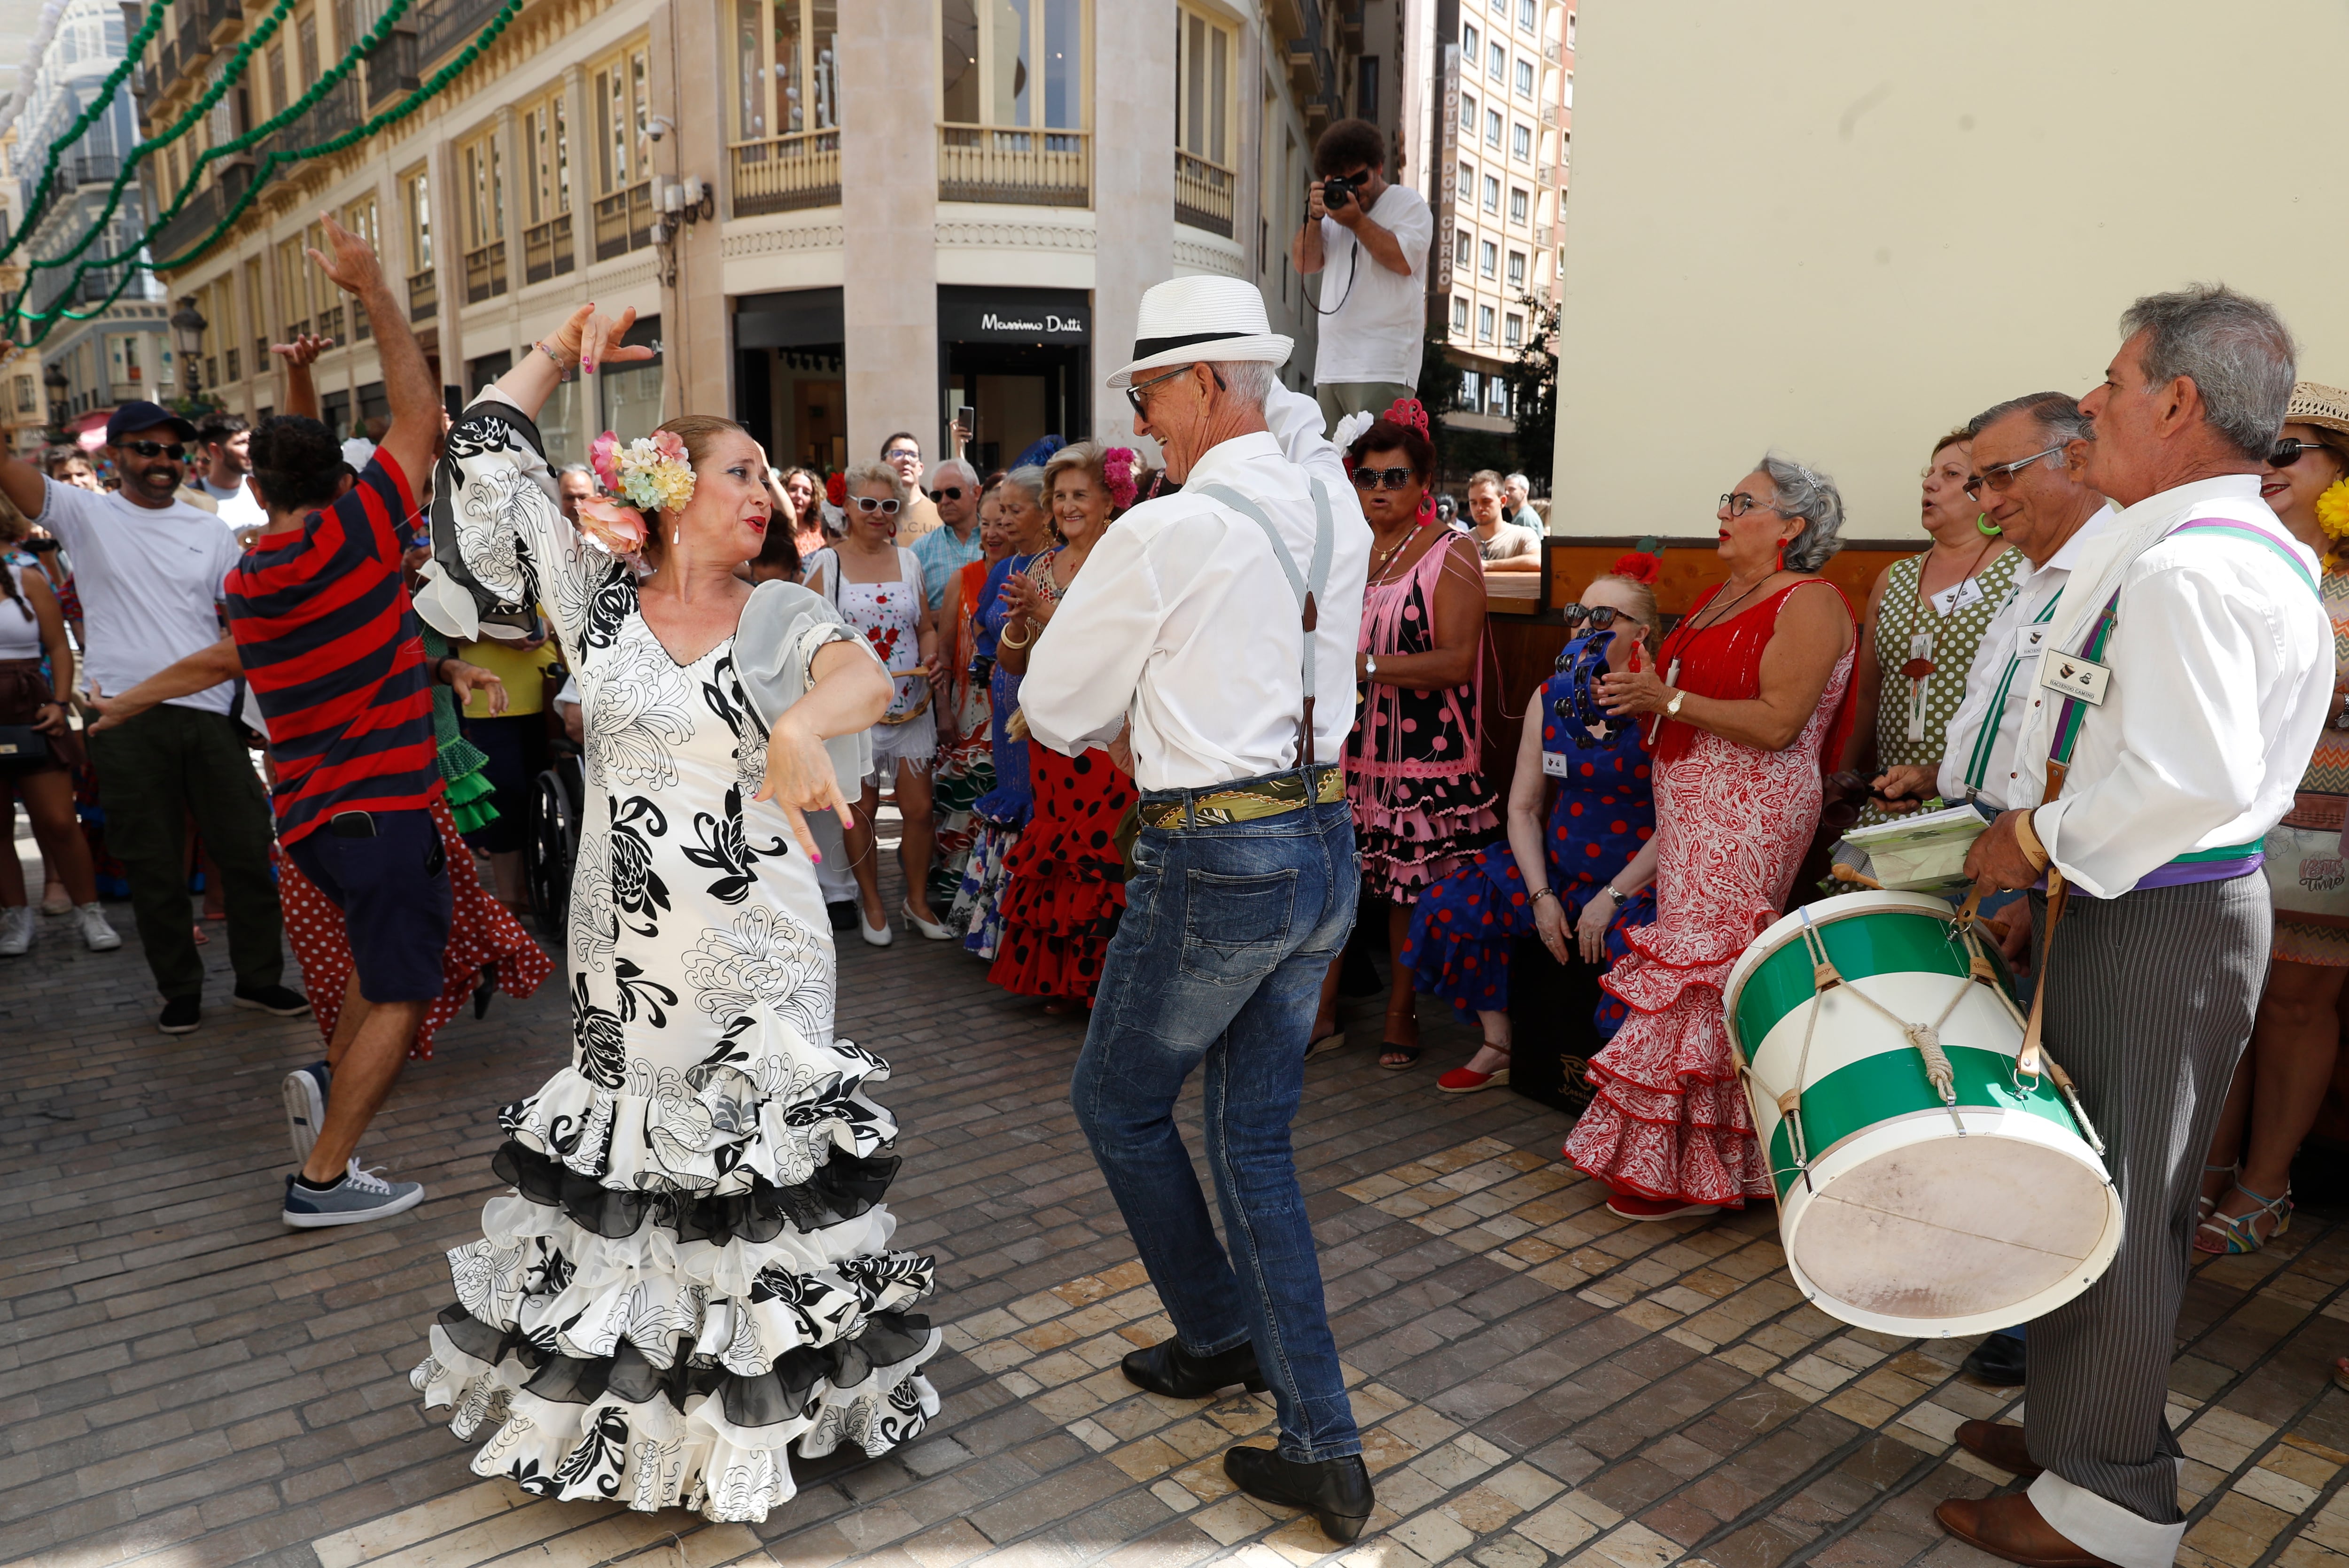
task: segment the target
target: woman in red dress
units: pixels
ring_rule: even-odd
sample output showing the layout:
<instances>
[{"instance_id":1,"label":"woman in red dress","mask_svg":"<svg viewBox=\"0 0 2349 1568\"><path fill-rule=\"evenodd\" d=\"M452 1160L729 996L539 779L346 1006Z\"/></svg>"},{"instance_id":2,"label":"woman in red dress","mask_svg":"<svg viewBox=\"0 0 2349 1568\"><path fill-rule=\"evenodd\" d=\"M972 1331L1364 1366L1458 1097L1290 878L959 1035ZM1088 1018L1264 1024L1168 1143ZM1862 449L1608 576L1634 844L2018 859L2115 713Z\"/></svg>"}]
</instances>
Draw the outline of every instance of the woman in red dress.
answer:
<instances>
[{"instance_id":1,"label":"woman in red dress","mask_svg":"<svg viewBox=\"0 0 2349 1568\"><path fill-rule=\"evenodd\" d=\"M1655 857L1658 921L1626 934L1630 952L1601 982L1631 1010L1622 1027L1590 1063L1595 1096L1565 1145L1568 1161L1613 1189L1608 1207L1625 1219L1657 1220L1713 1213L1773 1191L1726 1036L1723 989L1743 950L1780 914L1820 816L1823 761L1841 755L1857 624L1841 592L1815 574L1837 548L1842 503L1831 480L1801 465L1772 456L1722 500L1716 516L1727 580L1705 594L1666 640L1655 666L1602 676L1601 697L1611 715L1651 715L1657 833L1640 860Z\"/></svg>"},{"instance_id":2,"label":"woman in red dress","mask_svg":"<svg viewBox=\"0 0 2349 1568\"><path fill-rule=\"evenodd\" d=\"M1001 903L1002 933L988 979L1016 994L1046 997L1048 1013L1091 1005L1108 941L1124 907L1123 862L1116 830L1138 795L1129 773L1108 751L1096 748L1075 758L1033 744L1027 748L1034 794L1033 814L1006 861L1009 880ZM1133 502L1132 453L1086 442L1061 449L1045 466L1045 493L1059 543L1007 582L1003 594L1013 610L998 640L998 660L1008 674L1024 678L1030 646L1119 510Z\"/></svg>"}]
</instances>

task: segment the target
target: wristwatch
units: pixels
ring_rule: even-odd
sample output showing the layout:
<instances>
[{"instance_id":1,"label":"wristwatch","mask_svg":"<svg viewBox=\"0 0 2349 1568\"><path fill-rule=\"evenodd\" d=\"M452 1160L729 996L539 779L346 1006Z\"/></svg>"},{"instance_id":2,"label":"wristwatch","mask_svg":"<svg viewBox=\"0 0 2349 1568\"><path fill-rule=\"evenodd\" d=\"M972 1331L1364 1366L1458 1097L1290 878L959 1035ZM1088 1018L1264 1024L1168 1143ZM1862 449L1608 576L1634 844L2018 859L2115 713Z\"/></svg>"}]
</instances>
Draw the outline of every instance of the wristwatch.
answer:
<instances>
[{"instance_id":1,"label":"wristwatch","mask_svg":"<svg viewBox=\"0 0 2349 1568\"><path fill-rule=\"evenodd\" d=\"M1375 676L1377 665L1374 655L1366 655L1364 669L1366 676Z\"/></svg>"},{"instance_id":2,"label":"wristwatch","mask_svg":"<svg viewBox=\"0 0 2349 1568\"><path fill-rule=\"evenodd\" d=\"M1675 690L1673 696L1661 711L1668 717L1676 717L1687 694L1684 690Z\"/></svg>"}]
</instances>

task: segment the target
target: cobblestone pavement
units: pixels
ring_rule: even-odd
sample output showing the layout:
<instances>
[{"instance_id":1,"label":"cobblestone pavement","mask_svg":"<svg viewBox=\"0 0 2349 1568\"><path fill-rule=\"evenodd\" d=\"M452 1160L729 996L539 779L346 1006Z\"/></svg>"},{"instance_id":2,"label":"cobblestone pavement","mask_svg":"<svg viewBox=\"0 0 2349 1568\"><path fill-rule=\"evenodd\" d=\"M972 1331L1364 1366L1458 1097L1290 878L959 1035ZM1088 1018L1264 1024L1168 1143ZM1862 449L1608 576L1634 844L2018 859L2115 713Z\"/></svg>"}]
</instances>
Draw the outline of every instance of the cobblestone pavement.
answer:
<instances>
[{"instance_id":1,"label":"cobblestone pavement","mask_svg":"<svg viewBox=\"0 0 2349 1568\"><path fill-rule=\"evenodd\" d=\"M1324 1554L1311 1524L1231 1492L1219 1451L1271 1426L1266 1399L1176 1403L1130 1389L1116 1358L1167 1330L1064 1100L1081 1027L990 990L976 963L920 942L843 949L842 1030L895 1063L885 1098L903 1123L899 1242L939 1257L942 1418L918 1442L882 1460L815 1468L794 1501L756 1527L539 1500L469 1472L470 1450L423 1413L405 1377L449 1289L441 1251L476 1235L499 1104L530 1091L568 1051L559 986L443 1032L436 1061L411 1064L362 1157L429 1186L429 1201L393 1223L289 1233L275 1212L287 1160L275 1099L278 1076L317 1054L312 1025L228 1010L224 942L208 946L213 1006L194 1036L161 1037L137 947L91 955L47 920L29 958L0 961L0 1160L9 1202L0 1219L0 1558L67 1568L135 1561L177 1568L252 1562L323 1568L463 1568L471 1564L957 1563L1306 1563ZM1355 1049L1313 1063L1296 1134L1335 1320L1382 1507L1347 1563L1630 1568L1988 1563L1933 1525L1939 1500L1992 1491L2010 1479L1950 1445L1960 1418L2014 1414L2011 1398L1957 1376L1965 1342L1914 1343L1846 1328L1805 1305L1788 1284L1766 1212L1706 1223L1624 1225L1557 1158L1564 1119L1504 1091L1447 1099L1430 1087L1466 1042L1450 1025L1431 1027L1428 1064L1407 1075L1376 1068L1374 1016L1354 1026ZM2190 1568L2337 1568L2349 1549L2349 1399L2325 1376L2349 1340L2349 1231L2306 1213L2269 1253L2205 1266L2190 1292L2174 1377Z\"/></svg>"}]
</instances>

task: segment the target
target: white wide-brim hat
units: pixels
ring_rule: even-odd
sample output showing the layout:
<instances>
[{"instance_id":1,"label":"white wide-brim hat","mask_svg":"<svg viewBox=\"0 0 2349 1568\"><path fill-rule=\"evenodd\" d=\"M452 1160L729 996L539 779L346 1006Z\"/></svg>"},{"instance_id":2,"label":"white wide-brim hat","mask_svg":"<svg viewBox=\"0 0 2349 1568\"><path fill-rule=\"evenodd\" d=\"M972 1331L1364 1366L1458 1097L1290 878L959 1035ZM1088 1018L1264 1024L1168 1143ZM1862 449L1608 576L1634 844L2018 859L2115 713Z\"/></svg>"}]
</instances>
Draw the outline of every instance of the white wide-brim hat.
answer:
<instances>
[{"instance_id":1,"label":"white wide-brim hat","mask_svg":"<svg viewBox=\"0 0 2349 1568\"><path fill-rule=\"evenodd\" d=\"M1211 273L1174 279L1148 289L1140 303L1133 361L1107 377L1109 388L1122 390L1129 387L1138 374L1159 368L1205 362L1252 361L1283 365L1289 359L1295 345L1290 337L1272 333L1260 292L1243 280Z\"/></svg>"}]
</instances>

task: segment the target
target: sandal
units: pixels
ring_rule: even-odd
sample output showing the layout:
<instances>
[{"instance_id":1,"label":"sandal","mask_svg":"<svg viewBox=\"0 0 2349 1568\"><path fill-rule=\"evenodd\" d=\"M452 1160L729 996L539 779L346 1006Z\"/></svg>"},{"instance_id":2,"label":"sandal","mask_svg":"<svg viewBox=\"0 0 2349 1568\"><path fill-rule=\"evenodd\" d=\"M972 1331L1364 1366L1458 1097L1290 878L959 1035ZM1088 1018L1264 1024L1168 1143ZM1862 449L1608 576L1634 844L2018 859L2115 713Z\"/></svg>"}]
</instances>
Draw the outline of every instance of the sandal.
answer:
<instances>
[{"instance_id":1,"label":"sandal","mask_svg":"<svg viewBox=\"0 0 2349 1568\"><path fill-rule=\"evenodd\" d=\"M2255 1208L2240 1215L2230 1215L2215 1212L2199 1226L2194 1244L2197 1251L2210 1255L2238 1255L2260 1252L2265 1244L2287 1232L2292 1209L2289 1186L2282 1196L2269 1200L2238 1182L2233 1190L2254 1199ZM2262 1215L2275 1221L2272 1228L2262 1237L2254 1227Z\"/></svg>"},{"instance_id":2,"label":"sandal","mask_svg":"<svg viewBox=\"0 0 2349 1568\"><path fill-rule=\"evenodd\" d=\"M2214 1211L2219 1199L2205 1196L2198 1199L2199 1211L2198 1221L2207 1221ZM2202 1168L2205 1175L2215 1172L2225 1172L2231 1179L2240 1175L2240 1161L2233 1164L2222 1165L2207 1164Z\"/></svg>"},{"instance_id":3,"label":"sandal","mask_svg":"<svg viewBox=\"0 0 2349 1568\"><path fill-rule=\"evenodd\" d=\"M1342 1026L1314 1037L1309 1045L1305 1057L1309 1061L1343 1047L1346 1043L1346 1037Z\"/></svg>"},{"instance_id":4,"label":"sandal","mask_svg":"<svg viewBox=\"0 0 2349 1568\"><path fill-rule=\"evenodd\" d=\"M1381 1068L1392 1071L1405 1070L1417 1065L1422 1054L1420 1047L1405 1046L1390 1041L1382 1041L1379 1064ZM1390 1060L1390 1057L1402 1059Z\"/></svg>"}]
</instances>

